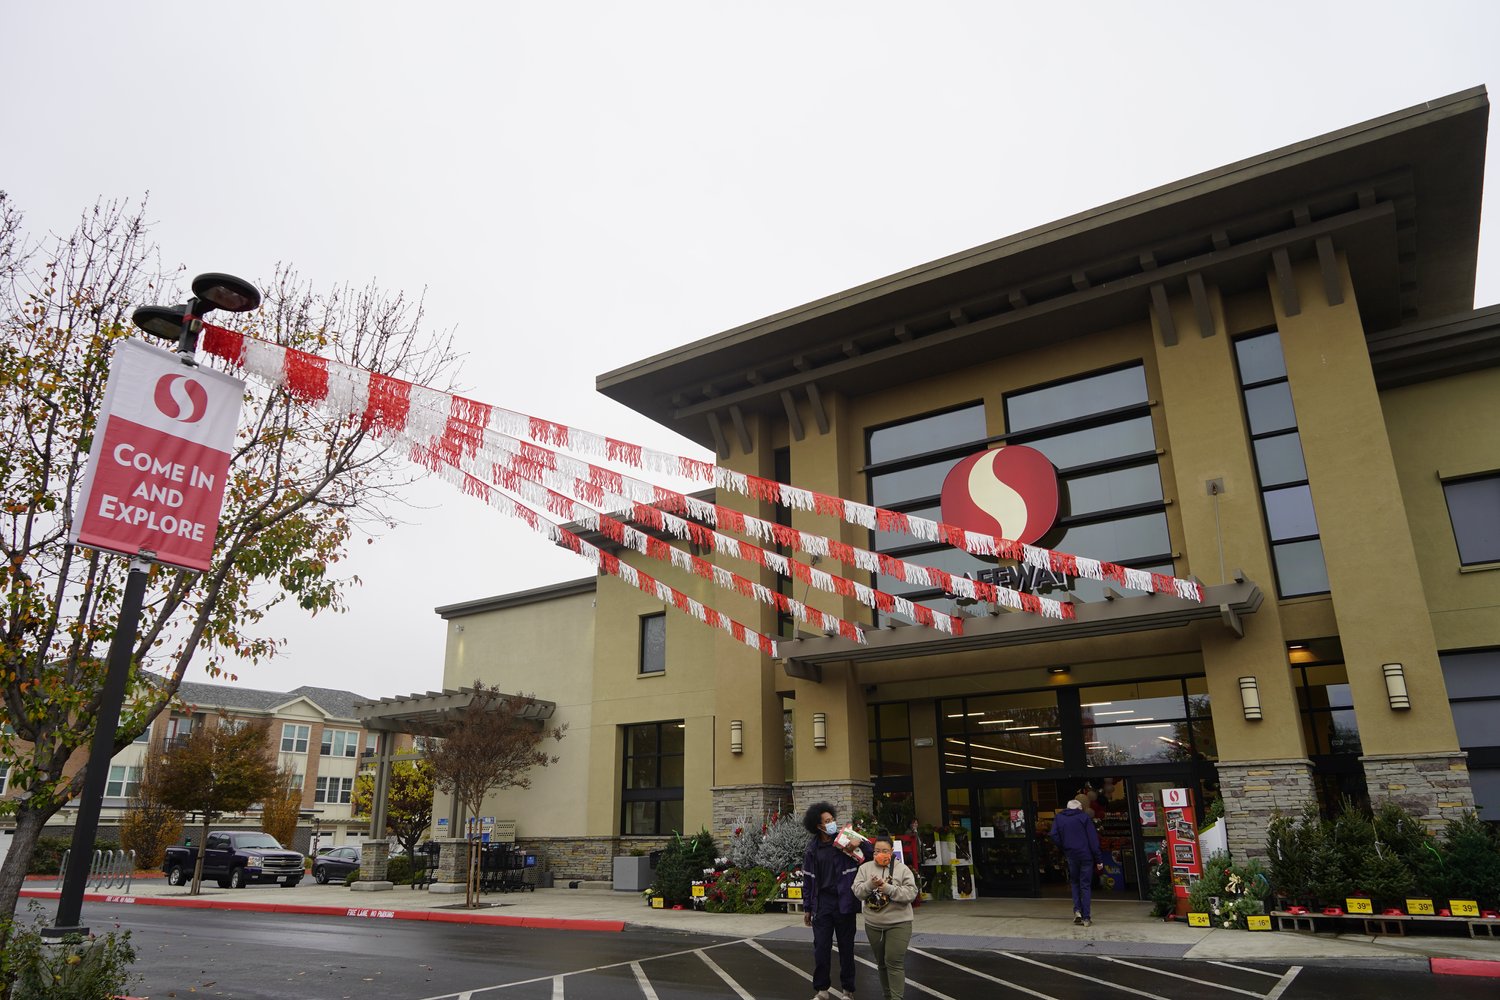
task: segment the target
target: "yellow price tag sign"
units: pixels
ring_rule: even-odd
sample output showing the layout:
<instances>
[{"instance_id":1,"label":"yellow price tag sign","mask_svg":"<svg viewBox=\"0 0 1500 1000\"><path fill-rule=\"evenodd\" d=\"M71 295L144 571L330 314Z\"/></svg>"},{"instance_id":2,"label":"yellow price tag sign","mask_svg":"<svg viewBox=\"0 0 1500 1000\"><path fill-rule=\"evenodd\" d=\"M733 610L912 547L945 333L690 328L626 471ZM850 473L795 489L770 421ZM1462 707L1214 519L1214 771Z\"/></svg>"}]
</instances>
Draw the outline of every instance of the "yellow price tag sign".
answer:
<instances>
[{"instance_id":1,"label":"yellow price tag sign","mask_svg":"<svg viewBox=\"0 0 1500 1000\"><path fill-rule=\"evenodd\" d=\"M1435 914L1434 905L1432 899L1423 899L1409 898L1405 901L1408 913L1413 916L1431 916Z\"/></svg>"},{"instance_id":2,"label":"yellow price tag sign","mask_svg":"<svg viewBox=\"0 0 1500 1000\"><path fill-rule=\"evenodd\" d=\"M691 893L693 897L704 897L706 889L704 885L698 884L694 884L691 888Z\"/></svg>"},{"instance_id":3,"label":"yellow price tag sign","mask_svg":"<svg viewBox=\"0 0 1500 1000\"><path fill-rule=\"evenodd\" d=\"M1210 927L1210 915L1207 913L1188 913L1188 925L1195 927Z\"/></svg>"},{"instance_id":4,"label":"yellow price tag sign","mask_svg":"<svg viewBox=\"0 0 1500 1000\"><path fill-rule=\"evenodd\" d=\"M1267 931L1271 930L1271 918L1267 915L1250 915L1246 917L1249 931Z\"/></svg>"},{"instance_id":5,"label":"yellow price tag sign","mask_svg":"<svg viewBox=\"0 0 1500 1000\"><path fill-rule=\"evenodd\" d=\"M651 899L651 908L663 909L665 904L663 897L655 897Z\"/></svg>"},{"instance_id":6,"label":"yellow price tag sign","mask_svg":"<svg viewBox=\"0 0 1500 1000\"><path fill-rule=\"evenodd\" d=\"M1363 914L1368 915L1373 914L1372 900L1368 898L1346 897L1346 912L1350 914Z\"/></svg>"},{"instance_id":7,"label":"yellow price tag sign","mask_svg":"<svg viewBox=\"0 0 1500 1000\"><path fill-rule=\"evenodd\" d=\"M787 890L787 898L799 900L802 899L802 886L789 886Z\"/></svg>"},{"instance_id":8,"label":"yellow price tag sign","mask_svg":"<svg viewBox=\"0 0 1500 1000\"><path fill-rule=\"evenodd\" d=\"M1453 915L1459 917L1477 917L1481 914L1476 901L1454 899L1450 901L1450 908Z\"/></svg>"}]
</instances>

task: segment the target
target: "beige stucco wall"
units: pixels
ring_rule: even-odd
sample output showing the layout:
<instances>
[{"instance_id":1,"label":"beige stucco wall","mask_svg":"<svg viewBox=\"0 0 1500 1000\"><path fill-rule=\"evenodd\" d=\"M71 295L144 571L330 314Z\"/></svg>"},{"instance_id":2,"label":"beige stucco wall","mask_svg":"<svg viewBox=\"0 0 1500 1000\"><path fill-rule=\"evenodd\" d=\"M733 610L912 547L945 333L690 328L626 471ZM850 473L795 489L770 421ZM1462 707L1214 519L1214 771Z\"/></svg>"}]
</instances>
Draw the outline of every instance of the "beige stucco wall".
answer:
<instances>
[{"instance_id":1,"label":"beige stucco wall","mask_svg":"<svg viewBox=\"0 0 1500 1000\"><path fill-rule=\"evenodd\" d=\"M595 713L593 667L595 627L594 593L589 592L458 617L448 621L443 687L454 690L480 681L512 694L530 694L558 705L550 725L568 725L563 741L543 745L561 760L531 773L532 788L498 791L487 798L481 814L516 820L519 837L572 836L585 828L587 811L584 790L590 787L590 757ZM439 795L434 817L449 816L451 802Z\"/></svg>"}]
</instances>

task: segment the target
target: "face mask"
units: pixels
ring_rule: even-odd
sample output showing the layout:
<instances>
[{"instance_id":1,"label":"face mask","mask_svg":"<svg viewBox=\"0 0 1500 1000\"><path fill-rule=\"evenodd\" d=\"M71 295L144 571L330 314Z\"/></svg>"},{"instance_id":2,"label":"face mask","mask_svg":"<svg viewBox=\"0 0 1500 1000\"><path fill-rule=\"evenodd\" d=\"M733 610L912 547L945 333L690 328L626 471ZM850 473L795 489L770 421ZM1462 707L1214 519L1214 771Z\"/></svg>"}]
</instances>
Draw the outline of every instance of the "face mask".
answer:
<instances>
[{"instance_id":1,"label":"face mask","mask_svg":"<svg viewBox=\"0 0 1500 1000\"><path fill-rule=\"evenodd\" d=\"M838 830L836 822L830 822L825 824L823 829L827 834L832 835L836 834Z\"/></svg>"},{"instance_id":2,"label":"face mask","mask_svg":"<svg viewBox=\"0 0 1500 1000\"><path fill-rule=\"evenodd\" d=\"M878 852L873 856L876 863L882 866L886 866L891 862L892 854L888 852Z\"/></svg>"}]
</instances>

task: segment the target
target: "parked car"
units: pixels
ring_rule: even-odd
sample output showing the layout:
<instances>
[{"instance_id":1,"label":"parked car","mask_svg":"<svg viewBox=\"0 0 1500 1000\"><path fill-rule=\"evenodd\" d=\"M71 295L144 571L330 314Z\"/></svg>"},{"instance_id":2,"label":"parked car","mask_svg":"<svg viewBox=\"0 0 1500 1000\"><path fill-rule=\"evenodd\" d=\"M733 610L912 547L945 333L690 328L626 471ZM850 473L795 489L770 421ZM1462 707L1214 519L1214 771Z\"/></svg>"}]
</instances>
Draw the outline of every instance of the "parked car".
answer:
<instances>
[{"instance_id":1,"label":"parked car","mask_svg":"<svg viewBox=\"0 0 1500 1000\"><path fill-rule=\"evenodd\" d=\"M312 871L315 881L320 884L325 884L332 880L347 881L349 874L360 867L361 859L359 850L353 847L338 847L315 858Z\"/></svg>"},{"instance_id":2,"label":"parked car","mask_svg":"<svg viewBox=\"0 0 1500 1000\"><path fill-rule=\"evenodd\" d=\"M279 883L287 887L297 886L304 874L304 860L300 852L285 850L271 835L258 831L217 831L209 833L204 848L203 877L216 879L220 887L239 888L252 883ZM162 868L170 885L181 885L191 879L197 861L198 847L179 845L167 848Z\"/></svg>"}]
</instances>

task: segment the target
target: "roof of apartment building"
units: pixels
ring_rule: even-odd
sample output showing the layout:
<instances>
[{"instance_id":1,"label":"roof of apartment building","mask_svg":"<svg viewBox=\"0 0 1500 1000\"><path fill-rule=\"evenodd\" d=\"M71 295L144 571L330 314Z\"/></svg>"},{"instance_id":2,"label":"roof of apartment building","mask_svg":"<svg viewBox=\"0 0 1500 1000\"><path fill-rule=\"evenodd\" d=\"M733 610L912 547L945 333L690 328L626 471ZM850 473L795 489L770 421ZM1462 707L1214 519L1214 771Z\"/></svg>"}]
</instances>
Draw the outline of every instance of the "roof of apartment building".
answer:
<instances>
[{"instance_id":1,"label":"roof of apartment building","mask_svg":"<svg viewBox=\"0 0 1500 1000\"><path fill-rule=\"evenodd\" d=\"M370 700L356 692L303 685L286 692L244 688L236 686L189 682L182 682L179 692L180 698L189 705L195 706L268 712L301 698L310 701L331 717L345 719L355 719L354 702Z\"/></svg>"}]
</instances>

